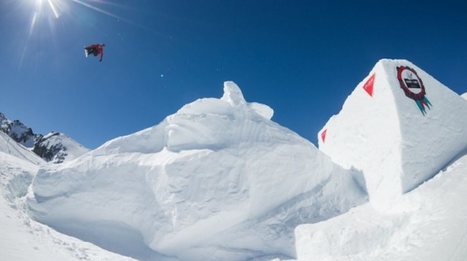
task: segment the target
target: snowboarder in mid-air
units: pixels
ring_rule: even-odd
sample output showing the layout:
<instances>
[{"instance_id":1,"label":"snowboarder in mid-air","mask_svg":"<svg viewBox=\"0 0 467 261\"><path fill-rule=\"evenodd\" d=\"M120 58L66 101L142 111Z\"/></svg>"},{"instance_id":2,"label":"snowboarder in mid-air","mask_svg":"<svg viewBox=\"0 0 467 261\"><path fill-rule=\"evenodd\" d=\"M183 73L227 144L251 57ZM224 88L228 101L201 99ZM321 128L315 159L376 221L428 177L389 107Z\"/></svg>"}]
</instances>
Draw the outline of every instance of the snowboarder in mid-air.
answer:
<instances>
[{"instance_id":1,"label":"snowboarder in mid-air","mask_svg":"<svg viewBox=\"0 0 467 261\"><path fill-rule=\"evenodd\" d=\"M99 60L101 63L103 56L103 50L105 46L105 44L93 44L84 48L85 50L85 54L87 58L91 54L95 56L100 56L100 60Z\"/></svg>"}]
</instances>

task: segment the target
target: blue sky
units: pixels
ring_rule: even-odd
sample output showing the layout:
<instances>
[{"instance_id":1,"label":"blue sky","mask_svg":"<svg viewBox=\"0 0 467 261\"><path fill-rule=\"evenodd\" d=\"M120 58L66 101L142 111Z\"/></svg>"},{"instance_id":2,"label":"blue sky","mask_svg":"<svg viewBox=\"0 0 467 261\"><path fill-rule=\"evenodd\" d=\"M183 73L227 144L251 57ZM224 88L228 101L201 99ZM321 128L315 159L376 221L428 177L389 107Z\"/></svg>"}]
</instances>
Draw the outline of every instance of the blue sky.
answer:
<instances>
[{"instance_id":1,"label":"blue sky","mask_svg":"<svg viewBox=\"0 0 467 261\"><path fill-rule=\"evenodd\" d=\"M52 8L47 0L0 0L0 33L3 45L0 49L0 110L11 119L19 119L39 133L55 130L63 132L89 147L94 148L110 139L155 125L187 103L199 98L222 96L223 81L232 80L239 84L247 100L264 103L276 110L273 120L316 143L316 134L330 117L339 111L345 99L380 58L404 58L410 60L458 93L467 92L467 3L463 1L343 1L165 0L51 0ZM100 41L107 45L102 64L96 59L84 59L83 46Z\"/></svg>"}]
</instances>

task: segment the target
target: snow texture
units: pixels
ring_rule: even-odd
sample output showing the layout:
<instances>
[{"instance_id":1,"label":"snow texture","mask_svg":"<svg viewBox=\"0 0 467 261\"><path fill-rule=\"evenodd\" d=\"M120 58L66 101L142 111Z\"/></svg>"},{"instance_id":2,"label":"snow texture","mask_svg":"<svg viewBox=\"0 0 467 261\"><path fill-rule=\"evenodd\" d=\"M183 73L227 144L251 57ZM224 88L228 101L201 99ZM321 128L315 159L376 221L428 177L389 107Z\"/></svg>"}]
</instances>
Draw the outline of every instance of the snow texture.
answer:
<instances>
[{"instance_id":1,"label":"snow texture","mask_svg":"<svg viewBox=\"0 0 467 261\"><path fill-rule=\"evenodd\" d=\"M13 260L17 261L44 260L52 261L75 260L87 261L94 260L98 261L105 260L129 261L133 259L115 254L104 250L96 246L59 233L50 228L31 219L28 215L28 211L26 201L26 195L30 192L29 188L34 176L38 170L41 164L47 164L36 155L16 142L7 135L0 131L0 223L1 227L0 240L0 260Z\"/></svg>"},{"instance_id":2,"label":"snow texture","mask_svg":"<svg viewBox=\"0 0 467 261\"><path fill-rule=\"evenodd\" d=\"M323 261L358 261L362 260L401 261L409 260L418 261L436 261L440 260L457 261L464 261L467 257L467 206L465 202L467 195L467 156L464 156L442 171L429 181L395 201L389 212L382 212L377 210L370 204L366 204L353 209L341 216L317 224L299 225L296 230L296 242L298 261L318 260Z\"/></svg>"},{"instance_id":3,"label":"snow texture","mask_svg":"<svg viewBox=\"0 0 467 261\"><path fill-rule=\"evenodd\" d=\"M417 67L405 60L381 60L369 75L376 75L373 97L369 96L362 88L366 80L360 83L345 103L341 112L329 120L325 127L327 134L326 142L320 141L320 148L338 162L348 167L353 166L363 171L370 194L370 203L357 207L342 215L319 223L298 226L295 231L298 260L349 261L372 260L409 260L432 261L443 260L456 261L467 260L467 208L465 204L467 179L467 102ZM432 103L432 108L427 111L426 115L421 114L414 102L403 94L396 77L396 67L402 65L414 68L425 85L426 95Z\"/></svg>"},{"instance_id":4,"label":"snow texture","mask_svg":"<svg viewBox=\"0 0 467 261\"><path fill-rule=\"evenodd\" d=\"M33 192L28 202L33 216L38 220L65 233L97 244L107 249L142 260L163 260L172 257L182 260L235 260L285 258L295 256L294 229L300 223L312 223L331 218L367 201L367 196L361 172L346 170L335 164L306 140L289 130L271 121L273 110L266 105L246 102L240 89L234 82L225 82L222 99L210 98L200 99L184 106L177 112L155 126L127 136L117 138L74 160L57 166L49 165L40 170L33 183Z\"/></svg>"},{"instance_id":5,"label":"snow texture","mask_svg":"<svg viewBox=\"0 0 467 261\"><path fill-rule=\"evenodd\" d=\"M467 102L455 93L413 64L405 60L380 60L366 78L361 82L347 99L338 115L332 116L319 134L326 130L326 138L324 142L319 137L319 149L331 157L331 159L346 168L354 168L363 171L371 202L377 207L382 208L391 205L393 201L404 193L412 190L432 177L467 149ZM406 96L400 86L397 77L397 66L408 66L414 69L423 82L426 90L426 96L432 104L431 109L427 109L426 115L422 114L414 100ZM371 75L375 75L373 95L371 96L362 88Z\"/></svg>"},{"instance_id":6,"label":"snow texture","mask_svg":"<svg viewBox=\"0 0 467 261\"><path fill-rule=\"evenodd\" d=\"M186 260L283 260L358 261L377 260L464 261L467 256L467 207L465 203L467 180L466 93L459 96L406 60L381 60L348 98L339 114L332 117L318 135L321 151L295 133L271 121L274 112L268 105L246 101L237 85L232 82L225 82L223 97L200 99L186 105L154 127L112 140L91 152L69 150L72 160L50 165L21 144L33 133L27 128L18 128L15 132L18 143L7 135L19 121L10 121L0 113L0 223L0 260L154 260L163 261ZM415 102L404 94L396 77L396 66L408 66L415 69L425 86L431 108L422 114ZM65 144L69 137L52 133L43 137L45 151L53 150L55 144ZM365 90L362 86L374 75L374 86ZM371 202L367 202L366 186L369 190ZM78 147L73 143L67 147Z\"/></svg>"},{"instance_id":7,"label":"snow texture","mask_svg":"<svg viewBox=\"0 0 467 261\"><path fill-rule=\"evenodd\" d=\"M44 163L44 161L39 157L23 146L19 144L2 131L0 131L0 152L16 157L30 163L37 164Z\"/></svg>"}]
</instances>

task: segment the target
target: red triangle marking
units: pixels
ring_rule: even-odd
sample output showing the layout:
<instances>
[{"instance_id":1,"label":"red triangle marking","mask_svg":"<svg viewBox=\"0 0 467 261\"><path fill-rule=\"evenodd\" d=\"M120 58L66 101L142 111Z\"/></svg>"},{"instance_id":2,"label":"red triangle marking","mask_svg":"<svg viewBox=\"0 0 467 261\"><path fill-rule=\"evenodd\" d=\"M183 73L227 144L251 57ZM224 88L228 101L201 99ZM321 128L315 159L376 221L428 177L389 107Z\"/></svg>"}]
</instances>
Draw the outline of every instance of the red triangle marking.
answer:
<instances>
[{"instance_id":1,"label":"red triangle marking","mask_svg":"<svg viewBox=\"0 0 467 261\"><path fill-rule=\"evenodd\" d=\"M325 142L327 130L326 128L321 134L322 143L323 142Z\"/></svg>"},{"instance_id":2,"label":"red triangle marking","mask_svg":"<svg viewBox=\"0 0 467 261\"><path fill-rule=\"evenodd\" d=\"M364 85L363 88L370 96L373 96L373 91L375 76L375 74L373 74L367 81Z\"/></svg>"}]
</instances>

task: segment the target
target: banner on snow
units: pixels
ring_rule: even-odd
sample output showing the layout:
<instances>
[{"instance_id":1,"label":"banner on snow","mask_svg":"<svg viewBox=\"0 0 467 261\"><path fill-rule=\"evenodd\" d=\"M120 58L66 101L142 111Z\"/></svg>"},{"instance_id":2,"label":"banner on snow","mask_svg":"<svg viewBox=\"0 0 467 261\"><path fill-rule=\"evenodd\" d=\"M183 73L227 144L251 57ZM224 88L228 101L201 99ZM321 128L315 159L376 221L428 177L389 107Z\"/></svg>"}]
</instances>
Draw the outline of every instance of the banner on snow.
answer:
<instances>
[{"instance_id":1,"label":"banner on snow","mask_svg":"<svg viewBox=\"0 0 467 261\"><path fill-rule=\"evenodd\" d=\"M397 77L399 81L400 85L406 96L414 100L424 116L426 113L426 108L431 109L432 105L426 96L426 91L422 81L420 77L419 77L414 69L407 66L398 66L397 69Z\"/></svg>"}]
</instances>

